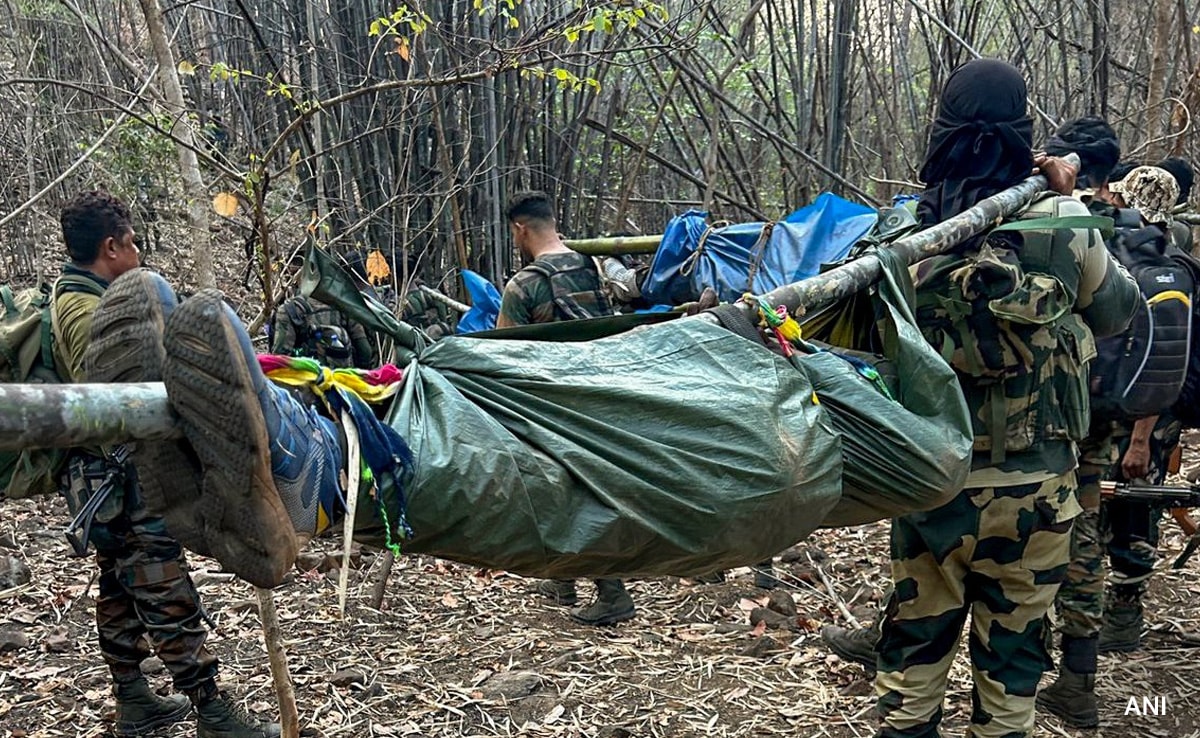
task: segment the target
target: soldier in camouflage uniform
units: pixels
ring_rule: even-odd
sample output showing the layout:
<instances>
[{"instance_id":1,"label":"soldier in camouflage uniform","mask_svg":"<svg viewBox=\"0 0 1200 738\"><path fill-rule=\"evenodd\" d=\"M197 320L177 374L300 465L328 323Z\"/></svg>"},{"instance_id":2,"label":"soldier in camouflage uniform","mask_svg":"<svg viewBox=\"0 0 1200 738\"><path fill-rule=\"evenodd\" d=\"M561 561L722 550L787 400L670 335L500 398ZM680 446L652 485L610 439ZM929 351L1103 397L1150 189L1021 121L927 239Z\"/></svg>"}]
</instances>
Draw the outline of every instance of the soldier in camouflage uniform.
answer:
<instances>
[{"instance_id":1,"label":"soldier in camouflage uniform","mask_svg":"<svg viewBox=\"0 0 1200 738\"><path fill-rule=\"evenodd\" d=\"M207 650L202 604L188 574L180 543L168 534L163 519L148 513L142 487L197 484L189 469L180 467L179 479L163 479L128 464L117 469L103 448L76 448L69 453L64 491L73 515L92 496L110 471L119 473L119 482L97 512L87 540L95 547L100 573L96 612L100 650L112 674L117 705L116 734L122 736L141 736L186 717L196 705L199 738L273 738L280 733L278 726L260 724L216 688L217 658ZM139 257L128 207L105 192L89 192L78 195L62 211L61 224L70 260L62 272L93 281L103 292L115 278L138 267ZM56 367L65 381L115 381L122 362L146 358L119 347L95 341L93 317L101 298L90 292L60 290L56 286L52 312ZM153 303L143 295L114 295L116 306L104 320L126 324L156 320ZM139 666L154 650L171 674L176 688L187 695L161 698L151 692ZM122 381L151 381L157 376L124 376Z\"/></svg>"},{"instance_id":2,"label":"soldier in camouflage uniform","mask_svg":"<svg viewBox=\"0 0 1200 738\"><path fill-rule=\"evenodd\" d=\"M1099 638L1099 652L1126 652L1139 649L1144 617L1142 598L1157 559L1158 527L1161 508L1150 503L1122 500L1108 500L1102 509L1100 531L1108 550L1112 570L1105 600L1103 625ZM1167 410L1158 415L1117 423L1114 440L1120 463L1113 466L1111 477L1117 480L1146 484L1162 484L1166 478L1168 461L1180 441L1181 423ZM1171 233L1173 240L1181 237L1171 218L1171 212L1181 198L1180 189L1173 175L1165 169L1157 166L1134 168L1123 180L1111 185L1118 204L1139 210L1144 224L1158 224ZM1179 243L1173 242L1171 248L1179 248Z\"/></svg>"},{"instance_id":3,"label":"soldier in camouflage uniform","mask_svg":"<svg viewBox=\"0 0 1200 738\"><path fill-rule=\"evenodd\" d=\"M363 326L347 317L338 310L311 297L296 294L279 306L274 317L271 350L274 354L306 356L332 368L356 367L362 369L374 369L378 364L375 350Z\"/></svg>"},{"instance_id":4,"label":"soldier in camouflage uniform","mask_svg":"<svg viewBox=\"0 0 1200 738\"><path fill-rule=\"evenodd\" d=\"M1062 639L1062 660L1059 677L1054 684L1038 693L1037 706L1058 715L1071 725L1078 727L1093 727L1099 720L1093 687L1097 661L1097 643L1103 621L1103 605L1105 577L1100 529L1101 483L1116 460L1113 438L1115 424L1109 420L1092 418L1087 436L1079 443L1078 498L1082 511L1075 520L1071 532L1070 565L1055 602ZM1109 174L1120 159L1120 146L1115 131L1100 117L1086 117L1066 122L1048 139L1044 148L1047 155L1060 156L1075 152L1081 161L1077 193L1093 214L1112 218L1115 212L1108 180Z\"/></svg>"},{"instance_id":5,"label":"soldier in camouflage uniform","mask_svg":"<svg viewBox=\"0 0 1200 738\"><path fill-rule=\"evenodd\" d=\"M516 194L506 211L514 243L530 263L511 278L504 289L496 328L607 316L615 312L603 288L600 272L594 260L571 250L563 243L557 231L553 208L548 196L538 191ZM571 609L571 617L578 622L591 625L609 625L633 618L636 607L620 579L596 579L597 599L590 607ZM546 580L539 585L538 592L564 605L575 605L577 598L574 580Z\"/></svg>"},{"instance_id":6,"label":"soldier in camouflage uniform","mask_svg":"<svg viewBox=\"0 0 1200 738\"><path fill-rule=\"evenodd\" d=\"M917 320L925 336L958 371L961 387L975 420L976 452L966 489L943 507L894 519L891 538L894 591L886 609L878 651L876 690L884 738L937 737L947 679L964 623L970 618L969 647L974 678L970 736L1016 738L1033 734L1035 693L1041 673L1050 666L1044 620L1069 563L1071 523L1078 513L1075 444L1087 431L1086 361L1095 353L1093 335L1109 335L1123 329L1134 313L1137 285L1111 261L1096 231L1062 229L1012 232L970 240L954 253L926 260L916 267ZM1002 61L976 60L957 69L946 82L921 177L927 184L917 210L926 226L960 213L985 197L1020 182L1035 164L1045 167L1054 189L1071 193L1075 177L1056 160L1036 160L1031 153L1032 120L1026 116L1026 87L1018 70ZM1033 202L1017 219L1069 216L1088 213L1076 199L1047 195Z\"/></svg>"},{"instance_id":7,"label":"soldier in camouflage uniform","mask_svg":"<svg viewBox=\"0 0 1200 738\"><path fill-rule=\"evenodd\" d=\"M1143 598L1158 559L1159 525L1162 508L1150 503L1110 499L1102 506L1100 530L1107 548L1111 567L1104 607L1104 619L1099 641L1099 652L1128 652L1140 649L1144 618ZM1155 485L1165 483L1170 458L1179 443L1182 428L1180 422L1167 411L1138 427L1124 428L1115 440L1123 462L1115 468L1114 478L1119 481Z\"/></svg>"}]
</instances>

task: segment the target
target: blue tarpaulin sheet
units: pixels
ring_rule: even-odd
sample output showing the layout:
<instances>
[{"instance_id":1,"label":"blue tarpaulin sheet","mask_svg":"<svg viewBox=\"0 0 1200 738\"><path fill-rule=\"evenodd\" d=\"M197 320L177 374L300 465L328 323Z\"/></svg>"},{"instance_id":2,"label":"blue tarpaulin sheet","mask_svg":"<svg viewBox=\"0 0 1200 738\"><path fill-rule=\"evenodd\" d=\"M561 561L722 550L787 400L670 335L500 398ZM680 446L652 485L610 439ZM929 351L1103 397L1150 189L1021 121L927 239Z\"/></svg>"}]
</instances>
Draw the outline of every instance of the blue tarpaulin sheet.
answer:
<instances>
[{"instance_id":1,"label":"blue tarpaulin sheet","mask_svg":"<svg viewBox=\"0 0 1200 738\"><path fill-rule=\"evenodd\" d=\"M472 305L471 309L460 318L455 332L462 334L494 329L500 311L501 301L501 294L493 284L478 274L470 270L463 270L462 274L465 286L470 296Z\"/></svg>"},{"instance_id":2,"label":"blue tarpaulin sheet","mask_svg":"<svg viewBox=\"0 0 1200 738\"><path fill-rule=\"evenodd\" d=\"M875 210L824 192L811 204L772 224L754 223L733 225L710 229L706 221L708 214L694 209L670 220L642 288L642 294L649 302L675 305L698 299L704 287L713 287L722 302L737 300L744 292L762 293L816 275L823 264L841 260L854 244L872 228L878 218Z\"/></svg>"}]
</instances>

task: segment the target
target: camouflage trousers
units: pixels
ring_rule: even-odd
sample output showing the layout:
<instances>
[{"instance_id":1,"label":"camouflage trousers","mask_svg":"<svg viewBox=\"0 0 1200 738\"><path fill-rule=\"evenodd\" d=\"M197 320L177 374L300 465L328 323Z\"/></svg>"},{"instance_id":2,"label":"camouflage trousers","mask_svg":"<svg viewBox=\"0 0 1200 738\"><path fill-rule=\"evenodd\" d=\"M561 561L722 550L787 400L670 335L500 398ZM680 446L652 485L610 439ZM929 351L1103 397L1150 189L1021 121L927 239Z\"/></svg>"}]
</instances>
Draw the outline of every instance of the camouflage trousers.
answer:
<instances>
[{"instance_id":1,"label":"camouflage trousers","mask_svg":"<svg viewBox=\"0 0 1200 738\"><path fill-rule=\"evenodd\" d=\"M947 680L964 624L970 619L968 643L974 679L970 735L980 738L1018 738L1031 735L1034 724L1034 699L1041 674L1052 666L1047 647L1046 614L1068 567L1071 522L1078 512L1074 471L1039 483L989 488L968 488L938 510L895 518L890 536L894 590L885 612L878 650L877 694L882 738L931 738L938 735Z\"/></svg>"},{"instance_id":2,"label":"camouflage trousers","mask_svg":"<svg viewBox=\"0 0 1200 738\"><path fill-rule=\"evenodd\" d=\"M207 635L198 594L187 571L180 544L167 533L162 518L148 514L139 494L135 475L114 491L99 511L87 539L96 548L96 560L100 570L99 593L96 602L96 620L100 650L116 681L130 681L140 676L140 663L154 652L163 661L179 691L192 691L215 679L218 659L204 646ZM68 467L69 503L87 499L106 473L108 461L91 455L73 460Z\"/></svg>"},{"instance_id":3,"label":"camouflage trousers","mask_svg":"<svg viewBox=\"0 0 1200 738\"><path fill-rule=\"evenodd\" d=\"M1104 552L1100 534L1101 496L1100 482L1106 478L1115 460L1115 448L1110 427L1096 430L1079 445L1078 491L1077 496L1082 512L1074 521L1071 532L1070 561L1066 577L1055 600L1061 633L1067 637L1085 639L1098 636L1103 625L1105 582Z\"/></svg>"},{"instance_id":4,"label":"camouflage trousers","mask_svg":"<svg viewBox=\"0 0 1200 738\"><path fill-rule=\"evenodd\" d=\"M1115 596L1127 598L1140 596L1147 586L1158 558L1159 524L1162 508L1148 503L1123 500L1107 500L1102 511L1100 530L1107 547L1112 569L1110 579ZM1132 480L1125 480L1119 465L1114 467L1113 478L1122 481L1131 481L1151 485L1163 484L1168 473L1169 460L1180 440L1181 424L1176 418L1163 414L1155 425L1149 441L1150 451L1148 473L1143 477ZM1122 456L1129 445L1129 436L1126 432L1118 440L1119 451Z\"/></svg>"}]
</instances>

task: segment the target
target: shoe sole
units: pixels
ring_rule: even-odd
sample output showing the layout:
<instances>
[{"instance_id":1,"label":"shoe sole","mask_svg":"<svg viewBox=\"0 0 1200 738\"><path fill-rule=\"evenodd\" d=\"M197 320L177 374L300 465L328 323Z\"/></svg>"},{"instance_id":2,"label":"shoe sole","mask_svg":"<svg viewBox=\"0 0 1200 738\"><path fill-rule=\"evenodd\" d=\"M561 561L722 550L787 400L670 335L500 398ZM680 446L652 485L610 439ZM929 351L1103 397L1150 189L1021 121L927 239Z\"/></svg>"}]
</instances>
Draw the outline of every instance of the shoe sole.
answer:
<instances>
[{"instance_id":1,"label":"shoe sole","mask_svg":"<svg viewBox=\"0 0 1200 738\"><path fill-rule=\"evenodd\" d=\"M295 561L299 545L271 473L269 437L235 330L226 314L221 293L207 288L182 304L169 319L163 345L167 353L162 376L171 402L181 417L181 425L205 469L203 494L215 502L215 514L205 520L205 533L215 557L229 569L258 587L275 587Z\"/></svg>"},{"instance_id":2,"label":"shoe sole","mask_svg":"<svg viewBox=\"0 0 1200 738\"><path fill-rule=\"evenodd\" d=\"M572 620L583 625L594 626L608 626L617 624L634 618L635 614L635 607L630 607L629 609L607 614L594 619L589 619L581 617L575 612L569 614Z\"/></svg>"},{"instance_id":3,"label":"shoe sole","mask_svg":"<svg viewBox=\"0 0 1200 738\"><path fill-rule=\"evenodd\" d=\"M1137 651L1141 648L1141 641L1136 642L1130 642L1101 646L1098 647L1098 653L1129 653Z\"/></svg>"},{"instance_id":4,"label":"shoe sole","mask_svg":"<svg viewBox=\"0 0 1200 738\"><path fill-rule=\"evenodd\" d=\"M192 706L189 702L182 704L173 712L148 721L132 725L117 723L114 729L114 734L120 738L135 738L146 735L160 728L177 723L187 717L192 712Z\"/></svg>"},{"instance_id":5,"label":"shoe sole","mask_svg":"<svg viewBox=\"0 0 1200 738\"><path fill-rule=\"evenodd\" d=\"M139 269L119 278L105 292L93 316L89 344L84 355L84 370L90 382L118 383L162 381L164 318L152 273ZM211 555L203 532L203 499L200 493L198 461L186 442L168 441L162 442L143 441L129 444L141 491L148 510L163 519L168 530L185 548L203 555Z\"/></svg>"},{"instance_id":6,"label":"shoe sole","mask_svg":"<svg viewBox=\"0 0 1200 738\"><path fill-rule=\"evenodd\" d=\"M1058 717L1065 724L1071 727L1085 729L1098 727L1099 723L1098 716L1090 719L1080 719L1075 717L1071 714L1059 709L1055 704L1046 702L1039 693L1035 700L1035 707L1040 710Z\"/></svg>"}]
</instances>

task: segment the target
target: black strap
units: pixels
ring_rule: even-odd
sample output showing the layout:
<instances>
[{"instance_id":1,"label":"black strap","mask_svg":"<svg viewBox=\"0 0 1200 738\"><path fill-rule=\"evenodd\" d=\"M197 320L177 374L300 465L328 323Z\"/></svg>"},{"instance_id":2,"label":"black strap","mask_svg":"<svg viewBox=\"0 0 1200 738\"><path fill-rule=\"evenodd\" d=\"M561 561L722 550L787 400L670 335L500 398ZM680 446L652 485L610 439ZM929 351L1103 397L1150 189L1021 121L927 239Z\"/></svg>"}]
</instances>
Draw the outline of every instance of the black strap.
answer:
<instances>
[{"instance_id":1,"label":"black strap","mask_svg":"<svg viewBox=\"0 0 1200 738\"><path fill-rule=\"evenodd\" d=\"M733 304L723 304L705 311L712 314L721 326L739 336L765 347L766 343L755 325L740 308Z\"/></svg>"},{"instance_id":2,"label":"black strap","mask_svg":"<svg viewBox=\"0 0 1200 738\"><path fill-rule=\"evenodd\" d=\"M1160 253L1165 253L1166 241L1166 233L1162 228L1156 225L1150 225L1125 234L1122 240L1124 246L1128 249L1136 249L1146 244L1154 242L1160 242L1161 248L1156 250Z\"/></svg>"},{"instance_id":3,"label":"black strap","mask_svg":"<svg viewBox=\"0 0 1200 738\"><path fill-rule=\"evenodd\" d=\"M1141 227L1142 222L1142 216L1139 210L1132 208L1116 208L1114 214L1114 223L1117 228L1129 229Z\"/></svg>"}]
</instances>

